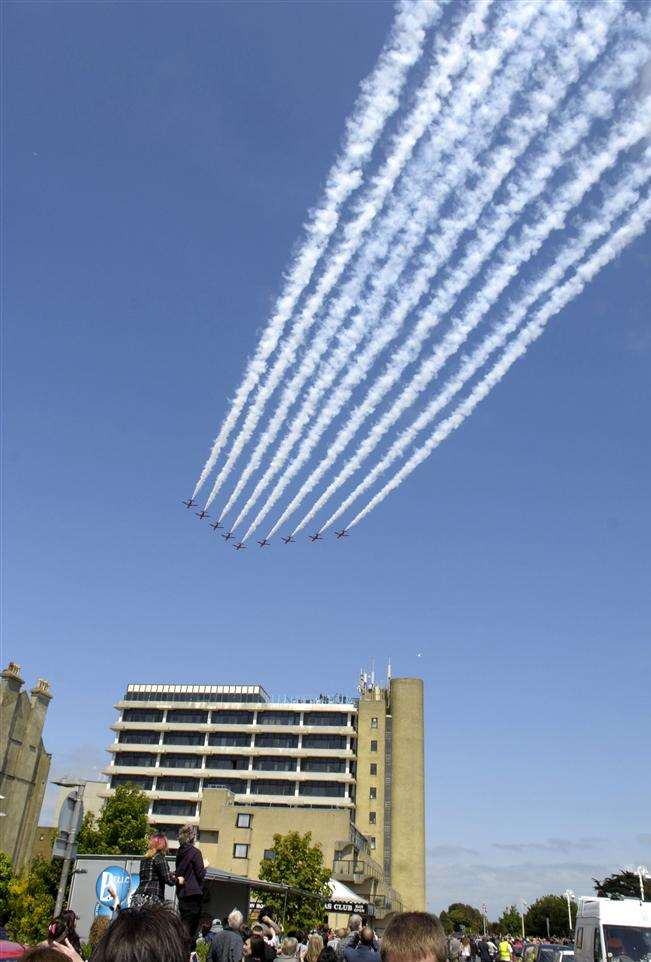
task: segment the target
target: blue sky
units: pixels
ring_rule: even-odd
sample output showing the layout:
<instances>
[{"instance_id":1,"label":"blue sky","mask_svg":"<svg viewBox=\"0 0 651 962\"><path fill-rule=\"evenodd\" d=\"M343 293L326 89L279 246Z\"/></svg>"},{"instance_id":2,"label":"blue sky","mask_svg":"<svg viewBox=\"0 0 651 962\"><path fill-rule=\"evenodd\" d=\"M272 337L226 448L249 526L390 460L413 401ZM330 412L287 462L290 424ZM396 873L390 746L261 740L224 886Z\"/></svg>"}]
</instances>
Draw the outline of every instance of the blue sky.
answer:
<instances>
[{"instance_id":1,"label":"blue sky","mask_svg":"<svg viewBox=\"0 0 651 962\"><path fill-rule=\"evenodd\" d=\"M651 859L648 813L649 544L651 247L648 234L635 243L553 322L543 337L466 423L346 541L234 554L182 509L275 297L307 210L318 198L360 81L372 68L393 15L386 3L92 4L32 2L5 5L6 222L3 659L21 662L26 678L47 677L55 690L45 738L57 770L102 768L116 701L128 681L262 683L276 695L354 690L360 665L392 659L395 674L422 674L426 682L429 899L435 911L454 900L486 902L493 915L510 901L568 887L587 893L591 875Z\"/></svg>"}]
</instances>

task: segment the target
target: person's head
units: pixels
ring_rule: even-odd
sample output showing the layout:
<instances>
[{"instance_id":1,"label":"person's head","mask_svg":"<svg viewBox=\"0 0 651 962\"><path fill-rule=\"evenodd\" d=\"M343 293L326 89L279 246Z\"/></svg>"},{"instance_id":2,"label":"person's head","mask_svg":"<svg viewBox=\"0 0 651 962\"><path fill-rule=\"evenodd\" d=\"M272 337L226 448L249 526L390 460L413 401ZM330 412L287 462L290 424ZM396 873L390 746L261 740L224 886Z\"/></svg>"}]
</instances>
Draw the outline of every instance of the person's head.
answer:
<instances>
[{"instance_id":1,"label":"person's head","mask_svg":"<svg viewBox=\"0 0 651 962\"><path fill-rule=\"evenodd\" d=\"M335 930L335 934L337 938L342 939L346 937L347 933L347 928L345 927L341 927Z\"/></svg>"},{"instance_id":2,"label":"person's head","mask_svg":"<svg viewBox=\"0 0 651 962\"><path fill-rule=\"evenodd\" d=\"M361 929L362 925L362 917L357 914L352 914L349 919L348 928L350 932L357 932Z\"/></svg>"},{"instance_id":3,"label":"person's head","mask_svg":"<svg viewBox=\"0 0 651 962\"><path fill-rule=\"evenodd\" d=\"M184 824L178 831L178 838L179 844L194 844L197 837L197 830L195 825L189 824Z\"/></svg>"},{"instance_id":4,"label":"person's head","mask_svg":"<svg viewBox=\"0 0 651 962\"><path fill-rule=\"evenodd\" d=\"M206 935L211 930L213 923L213 919L209 916L205 916L201 919L200 926L200 931L202 935Z\"/></svg>"},{"instance_id":5,"label":"person's head","mask_svg":"<svg viewBox=\"0 0 651 962\"><path fill-rule=\"evenodd\" d=\"M152 858L159 852L166 854L168 847L168 839L163 833L156 833L148 838L148 847L144 857L148 858Z\"/></svg>"},{"instance_id":6,"label":"person's head","mask_svg":"<svg viewBox=\"0 0 651 962\"><path fill-rule=\"evenodd\" d=\"M364 926L360 932L360 940L361 944L368 946L373 946L375 941L373 929L368 926Z\"/></svg>"},{"instance_id":7,"label":"person's head","mask_svg":"<svg viewBox=\"0 0 651 962\"><path fill-rule=\"evenodd\" d=\"M380 950L382 962L435 962L447 962L447 945L445 933L439 919L434 915L423 912L403 912L395 915L385 929Z\"/></svg>"},{"instance_id":8,"label":"person's head","mask_svg":"<svg viewBox=\"0 0 651 962\"><path fill-rule=\"evenodd\" d=\"M251 927L252 934L258 935L264 938L269 938L271 935L271 931L269 927L259 922L255 922Z\"/></svg>"},{"instance_id":9,"label":"person's head","mask_svg":"<svg viewBox=\"0 0 651 962\"><path fill-rule=\"evenodd\" d=\"M71 935L74 930L74 921L71 929L68 920L64 919L63 914L52 920L48 928L47 941L51 944L55 942L62 943Z\"/></svg>"},{"instance_id":10,"label":"person's head","mask_svg":"<svg viewBox=\"0 0 651 962\"><path fill-rule=\"evenodd\" d=\"M298 950L298 940L294 937L289 936L283 939L280 949L280 955L291 958L296 957Z\"/></svg>"},{"instance_id":11,"label":"person's head","mask_svg":"<svg viewBox=\"0 0 651 962\"><path fill-rule=\"evenodd\" d=\"M266 917L274 920L274 910L270 906L264 905L260 910L258 914L258 918L261 923Z\"/></svg>"},{"instance_id":12,"label":"person's head","mask_svg":"<svg viewBox=\"0 0 651 962\"><path fill-rule=\"evenodd\" d=\"M78 917L74 911L70 909L67 909L63 911L62 910L60 918L65 922L68 927L70 931L74 931L76 923Z\"/></svg>"},{"instance_id":13,"label":"person's head","mask_svg":"<svg viewBox=\"0 0 651 962\"><path fill-rule=\"evenodd\" d=\"M149 962L154 959L158 962L186 962L189 954L189 945L186 930L179 916L163 905L155 905L141 910L129 909L123 910L111 924L93 953L93 962Z\"/></svg>"},{"instance_id":14,"label":"person's head","mask_svg":"<svg viewBox=\"0 0 651 962\"><path fill-rule=\"evenodd\" d=\"M228 926L230 929L237 930L241 929L243 922L243 916L240 910L236 909L233 909L228 916L227 921Z\"/></svg>"},{"instance_id":15,"label":"person's head","mask_svg":"<svg viewBox=\"0 0 651 962\"><path fill-rule=\"evenodd\" d=\"M244 956L256 961L254 962L265 962L266 943L260 934L251 934L244 944Z\"/></svg>"},{"instance_id":16,"label":"person's head","mask_svg":"<svg viewBox=\"0 0 651 962\"><path fill-rule=\"evenodd\" d=\"M321 952L318 958L318 962L336 962L337 958L336 952L333 948L329 946L325 946Z\"/></svg>"},{"instance_id":17,"label":"person's head","mask_svg":"<svg viewBox=\"0 0 651 962\"><path fill-rule=\"evenodd\" d=\"M38 945L26 951L21 957L21 961L26 958L30 962L61 962L64 957L60 951L47 945Z\"/></svg>"},{"instance_id":18,"label":"person's head","mask_svg":"<svg viewBox=\"0 0 651 962\"><path fill-rule=\"evenodd\" d=\"M317 961L324 946L322 937L319 934L313 933L308 937L307 950L305 957L305 962L317 962Z\"/></svg>"},{"instance_id":19,"label":"person's head","mask_svg":"<svg viewBox=\"0 0 651 962\"><path fill-rule=\"evenodd\" d=\"M89 945L94 948L98 945L101 939L105 934L110 924L110 920L108 916L96 916L92 924L89 932L88 941Z\"/></svg>"}]
</instances>

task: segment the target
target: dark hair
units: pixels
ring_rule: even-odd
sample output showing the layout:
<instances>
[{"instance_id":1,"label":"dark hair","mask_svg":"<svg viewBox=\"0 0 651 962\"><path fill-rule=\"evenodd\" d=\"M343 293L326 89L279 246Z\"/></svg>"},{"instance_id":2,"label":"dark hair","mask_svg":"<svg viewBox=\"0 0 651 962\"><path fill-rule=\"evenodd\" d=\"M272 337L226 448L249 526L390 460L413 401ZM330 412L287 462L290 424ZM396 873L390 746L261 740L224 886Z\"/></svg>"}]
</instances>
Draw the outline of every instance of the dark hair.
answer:
<instances>
[{"instance_id":1,"label":"dark hair","mask_svg":"<svg viewBox=\"0 0 651 962\"><path fill-rule=\"evenodd\" d=\"M447 962L447 940L442 926L437 916L424 912L402 912L395 915L384 931L380 951L382 962L414 962L431 957L438 962Z\"/></svg>"},{"instance_id":2,"label":"dark hair","mask_svg":"<svg viewBox=\"0 0 651 962\"><path fill-rule=\"evenodd\" d=\"M318 958L317 962L336 962L337 956L335 950L329 946L325 946L321 952Z\"/></svg>"},{"instance_id":3,"label":"dark hair","mask_svg":"<svg viewBox=\"0 0 651 962\"><path fill-rule=\"evenodd\" d=\"M112 923L93 954L93 962L175 962L186 962L189 954L189 944L186 930L179 916L164 906L154 905L141 910L125 909Z\"/></svg>"},{"instance_id":4,"label":"dark hair","mask_svg":"<svg viewBox=\"0 0 651 962\"><path fill-rule=\"evenodd\" d=\"M274 914L273 910L270 906L264 905L259 911L258 916L258 920L261 922L263 918L267 916L274 920Z\"/></svg>"},{"instance_id":5,"label":"dark hair","mask_svg":"<svg viewBox=\"0 0 651 962\"><path fill-rule=\"evenodd\" d=\"M259 935L255 934L250 936L251 953L250 957L261 962L265 962L266 954L266 944L264 938Z\"/></svg>"},{"instance_id":6,"label":"dark hair","mask_svg":"<svg viewBox=\"0 0 651 962\"><path fill-rule=\"evenodd\" d=\"M28 962L62 962L62 953L48 945L39 945L27 950L21 958L21 962L24 958Z\"/></svg>"},{"instance_id":7,"label":"dark hair","mask_svg":"<svg viewBox=\"0 0 651 962\"><path fill-rule=\"evenodd\" d=\"M50 944L54 942L64 942L71 932L71 928L65 918L62 915L53 919L48 928L47 940ZM74 923L72 929L74 932Z\"/></svg>"}]
</instances>

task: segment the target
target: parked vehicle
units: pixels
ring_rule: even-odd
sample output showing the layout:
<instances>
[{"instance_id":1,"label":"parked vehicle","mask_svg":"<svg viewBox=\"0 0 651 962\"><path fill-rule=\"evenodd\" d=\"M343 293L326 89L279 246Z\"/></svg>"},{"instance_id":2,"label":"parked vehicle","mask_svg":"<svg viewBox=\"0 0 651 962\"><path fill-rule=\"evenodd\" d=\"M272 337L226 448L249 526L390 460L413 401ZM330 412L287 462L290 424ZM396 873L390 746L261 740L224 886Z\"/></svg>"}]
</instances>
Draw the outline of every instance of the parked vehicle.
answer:
<instances>
[{"instance_id":1,"label":"parked vehicle","mask_svg":"<svg viewBox=\"0 0 651 962\"><path fill-rule=\"evenodd\" d=\"M0 958L1 962L15 962L23 956L26 950L26 947L19 943L7 940L0 940Z\"/></svg>"},{"instance_id":2,"label":"parked vehicle","mask_svg":"<svg viewBox=\"0 0 651 962\"><path fill-rule=\"evenodd\" d=\"M594 897L584 897L579 900L575 934L575 962L651 962L651 903L632 899L613 899Z\"/></svg>"}]
</instances>

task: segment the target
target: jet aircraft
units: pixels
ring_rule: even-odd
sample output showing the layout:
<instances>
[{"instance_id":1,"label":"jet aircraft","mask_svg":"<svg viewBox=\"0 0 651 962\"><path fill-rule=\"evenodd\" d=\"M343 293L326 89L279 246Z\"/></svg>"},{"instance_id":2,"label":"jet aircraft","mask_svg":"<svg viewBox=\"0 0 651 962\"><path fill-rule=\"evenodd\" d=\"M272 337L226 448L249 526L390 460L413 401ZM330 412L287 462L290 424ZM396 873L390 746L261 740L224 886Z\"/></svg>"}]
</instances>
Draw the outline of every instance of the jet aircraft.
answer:
<instances>
[{"instance_id":1,"label":"jet aircraft","mask_svg":"<svg viewBox=\"0 0 651 962\"><path fill-rule=\"evenodd\" d=\"M319 540L323 540L323 535L319 532L317 532L313 535L309 535L309 539L313 542L315 542Z\"/></svg>"},{"instance_id":2,"label":"jet aircraft","mask_svg":"<svg viewBox=\"0 0 651 962\"><path fill-rule=\"evenodd\" d=\"M239 551L246 548L246 545L242 542L241 542L234 545L235 550Z\"/></svg>"},{"instance_id":3,"label":"jet aircraft","mask_svg":"<svg viewBox=\"0 0 651 962\"><path fill-rule=\"evenodd\" d=\"M197 505L197 503L194 499L190 498L191 499L183 500L182 503L187 507L185 508L189 509L192 507Z\"/></svg>"},{"instance_id":4,"label":"jet aircraft","mask_svg":"<svg viewBox=\"0 0 651 962\"><path fill-rule=\"evenodd\" d=\"M202 519L208 516L209 518L210 514L204 510L206 509L202 509L201 511L196 513L196 516Z\"/></svg>"},{"instance_id":5,"label":"jet aircraft","mask_svg":"<svg viewBox=\"0 0 651 962\"><path fill-rule=\"evenodd\" d=\"M265 547L270 545L270 540L269 542L266 538L261 541L257 542L261 548Z\"/></svg>"},{"instance_id":6,"label":"jet aircraft","mask_svg":"<svg viewBox=\"0 0 651 962\"><path fill-rule=\"evenodd\" d=\"M227 532L229 533L222 534L222 538L227 542L233 538L234 537L233 532Z\"/></svg>"},{"instance_id":7,"label":"jet aircraft","mask_svg":"<svg viewBox=\"0 0 651 962\"><path fill-rule=\"evenodd\" d=\"M215 531L223 527L222 523L218 520L217 521L210 523L210 527Z\"/></svg>"},{"instance_id":8,"label":"jet aircraft","mask_svg":"<svg viewBox=\"0 0 651 962\"><path fill-rule=\"evenodd\" d=\"M286 537L282 537L282 541L286 544L293 543L295 543L295 539L290 535Z\"/></svg>"},{"instance_id":9,"label":"jet aircraft","mask_svg":"<svg viewBox=\"0 0 651 962\"><path fill-rule=\"evenodd\" d=\"M336 532L335 532L337 540L345 537L349 537L347 530L345 528L340 531Z\"/></svg>"}]
</instances>

